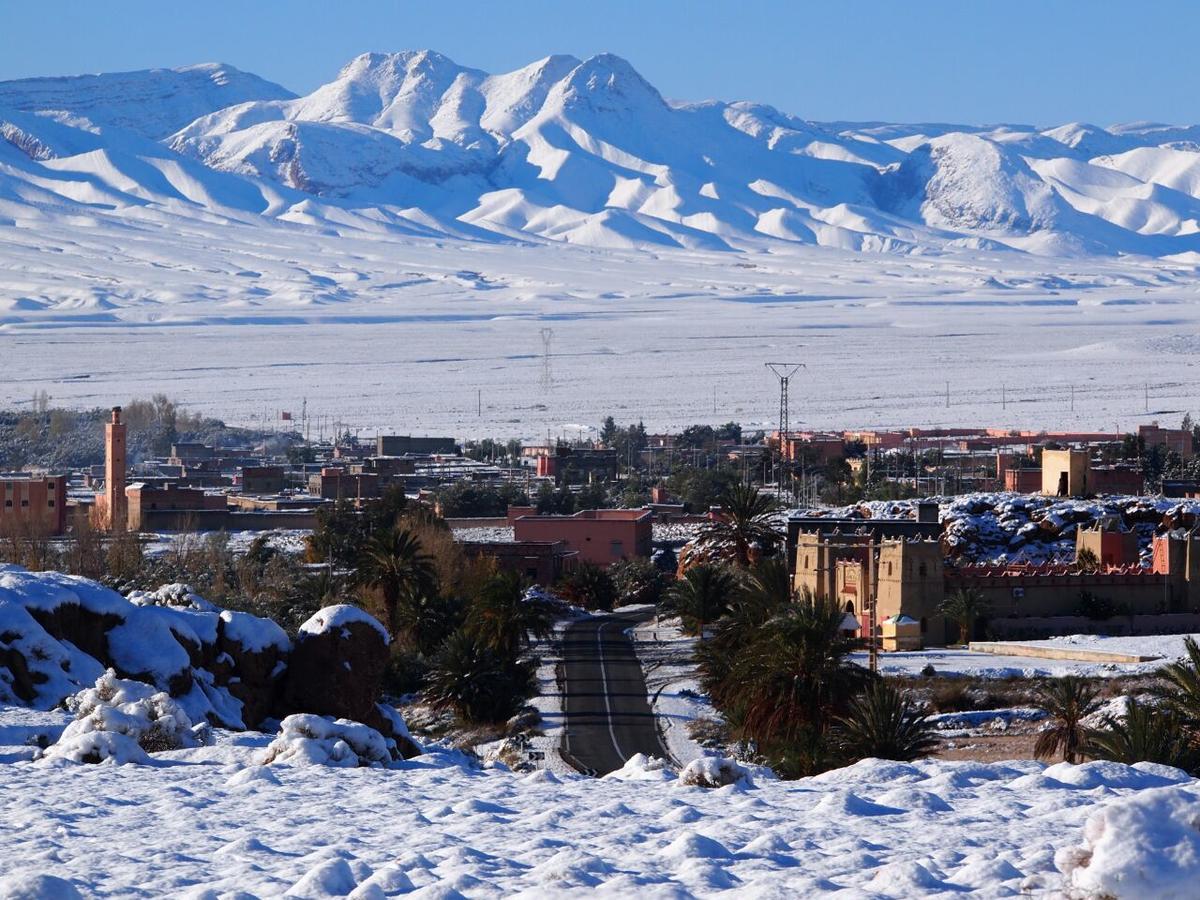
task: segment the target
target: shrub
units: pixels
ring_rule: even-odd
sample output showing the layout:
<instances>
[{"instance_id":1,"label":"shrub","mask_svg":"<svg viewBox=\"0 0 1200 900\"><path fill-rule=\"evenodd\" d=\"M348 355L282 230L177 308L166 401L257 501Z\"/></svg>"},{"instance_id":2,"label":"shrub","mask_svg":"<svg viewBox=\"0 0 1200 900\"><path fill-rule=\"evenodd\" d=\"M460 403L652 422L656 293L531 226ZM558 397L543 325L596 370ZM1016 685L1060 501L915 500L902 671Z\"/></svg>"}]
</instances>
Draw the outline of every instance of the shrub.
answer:
<instances>
[{"instance_id":1,"label":"shrub","mask_svg":"<svg viewBox=\"0 0 1200 900\"><path fill-rule=\"evenodd\" d=\"M426 681L425 698L435 709L452 709L467 723L489 723L505 721L518 712L535 688L533 664L499 654L468 633L460 630L449 637L434 659Z\"/></svg>"},{"instance_id":2,"label":"shrub","mask_svg":"<svg viewBox=\"0 0 1200 900\"><path fill-rule=\"evenodd\" d=\"M571 572L563 576L555 586L555 591L569 603L590 610L611 610L615 604L618 594L613 578L605 569L590 563L582 563Z\"/></svg>"},{"instance_id":3,"label":"shrub","mask_svg":"<svg viewBox=\"0 0 1200 900\"><path fill-rule=\"evenodd\" d=\"M834 732L834 742L841 753L854 760L870 757L903 761L909 761L928 754L937 742L928 719L905 694L881 680L868 687L866 691L851 701L848 713L838 719Z\"/></svg>"}]
</instances>

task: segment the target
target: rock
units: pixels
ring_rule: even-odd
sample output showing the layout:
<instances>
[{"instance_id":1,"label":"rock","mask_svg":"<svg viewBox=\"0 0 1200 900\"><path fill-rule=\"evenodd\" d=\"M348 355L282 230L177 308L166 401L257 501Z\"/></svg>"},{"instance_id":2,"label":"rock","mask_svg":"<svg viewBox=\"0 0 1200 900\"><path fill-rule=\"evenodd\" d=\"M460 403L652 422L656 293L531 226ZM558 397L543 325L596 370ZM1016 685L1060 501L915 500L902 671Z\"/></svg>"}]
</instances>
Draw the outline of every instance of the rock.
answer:
<instances>
[{"instance_id":1,"label":"rock","mask_svg":"<svg viewBox=\"0 0 1200 900\"><path fill-rule=\"evenodd\" d=\"M300 766L321 765L342 768L386 768L397 758L391 751L386 738L373 728L358 722L308 714L295 714L284 719L278 734L266 750L260 762L265 765L274 764Z\"/></svg>"},{"instance_id":2,"label":"rock","mask_svg":"<svg viewBox=\"0 0 1200 900\"><path fill-rule=\"evenodd\" d=\"M729 758L701 757L690 762L679 775L680 784L710 788L714 788L742 782L749 779L749 772L735 760Z\"/></svg>"},{"instance_id":3,"label":"rock","mask_svg":"<svg viewBox=\"0 0 1200 900\"><path fill-rule=\"evenodd\" d=\"M365 722L374 717L388 658L388 638L381 625L361 610L347 606L333 606L321 610L301 626L289 660L283 702L288 710Z\"/></svg>"},{"instance_id":4,"label":"rock","mask_svg":"<svg viewBox=\"0 0 1200 900\"><path fill-rule=\"evenodd\" d=\"M412 737L399 713L392 707L382 703L377 703L372 714L365 719L364 723L379 732L388 742L395 759L409 759L421 754L422 750Z\"/></svg>"},{"instance_id":5,"label":"rock","mask_svg":"<svg viewBox=\"0 0 1200 900\"><path fill-rule=\"evenodd\" d=\"M276 710L281 699L290 643L285 633L275 623L242 613L223 611L218 623L214 672L219 683L225 686L231 695L242 703L242 720L245 728L256 728Z\"/></svg>"}]
</instances>

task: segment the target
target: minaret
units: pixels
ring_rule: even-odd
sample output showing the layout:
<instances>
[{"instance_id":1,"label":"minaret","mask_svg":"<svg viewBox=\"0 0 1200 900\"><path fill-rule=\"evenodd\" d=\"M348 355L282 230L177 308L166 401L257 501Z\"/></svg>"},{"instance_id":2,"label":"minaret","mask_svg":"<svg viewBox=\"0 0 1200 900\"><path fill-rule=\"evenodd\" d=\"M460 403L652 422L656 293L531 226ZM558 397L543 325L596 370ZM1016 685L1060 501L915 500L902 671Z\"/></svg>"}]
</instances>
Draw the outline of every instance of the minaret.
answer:
<instances>
[{"instance_id":1,"label":"minaret","mask_svg":"<svg viewBox=\"0 0 1200 900\"><path fill-rule=\"evenodd\" d=\"M126 464L126 426L121 420L121 407L117 406L111 409L111 421L106 424L106 462L105 483L107 507L107 527L110 532L121 532L127 529Z\"/></svg>"}]
</instances>

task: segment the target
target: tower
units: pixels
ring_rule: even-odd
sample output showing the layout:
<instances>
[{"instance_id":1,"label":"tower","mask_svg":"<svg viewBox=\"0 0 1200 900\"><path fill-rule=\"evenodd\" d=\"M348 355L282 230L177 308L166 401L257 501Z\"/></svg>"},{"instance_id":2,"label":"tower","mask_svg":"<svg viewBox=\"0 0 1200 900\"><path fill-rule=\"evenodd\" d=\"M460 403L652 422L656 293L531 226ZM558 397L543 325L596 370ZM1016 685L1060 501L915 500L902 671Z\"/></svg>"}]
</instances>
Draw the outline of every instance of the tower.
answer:
<instances>
[{"instance_id":1,"label":"tower","mask_svg":"<svg viewBox=\"0 0 1200 900\"><path fill-rule=\"evenodd\" d=\"M126 469L127 460L126 437L126 425L121 420L121 407L112 407L110 421L106 423L105 432L106 463L105 474L105 483L107 514L107 529L112 532L125 531L127 526Z\"/></svg>"}]
</instances>

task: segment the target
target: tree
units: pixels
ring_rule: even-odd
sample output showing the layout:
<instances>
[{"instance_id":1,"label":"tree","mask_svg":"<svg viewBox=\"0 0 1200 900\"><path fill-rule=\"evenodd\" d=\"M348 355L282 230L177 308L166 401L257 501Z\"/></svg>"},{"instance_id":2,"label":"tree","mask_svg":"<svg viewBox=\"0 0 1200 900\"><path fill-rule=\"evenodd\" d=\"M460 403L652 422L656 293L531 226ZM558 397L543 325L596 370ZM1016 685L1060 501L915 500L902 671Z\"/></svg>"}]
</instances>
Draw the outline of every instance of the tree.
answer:
<instances>
[{"instance_id":1,"label":"tree","mask_svg":"<svg viewBox=\"0 0 1200 900\"><path fill-rule=\"evenodd\" d=\"M600 440L605 446L612 447L614 440L619 432L614 419L610 414L603 420L600 432Z\"/></svg>"},{"instance_id":2,"label":"tree","mask_svg":"<svg viewBox=\"0 0 1200 900\"><path fill-rule=\"evenodd\" d=\"M436 655L426 679L425 698L435 709L452 709L468 723L487 723L503 721L516 713L534 688L534 671L532 665L497 652L465 630L460 630L449 637Z\"/></svg>"},{"instance_id":3,"label":"tree","mask_svg":"<svg viewBox=\"0 0 1200 900\"><path fill-rule=\"evenodd\" d=\"M415 536L406 528L393 526L373 538L367 548L360 573L364 583L378 588L382 593L389 631L393 638L400 636L400 602L403 597L413 598L433 596L437 593L435 573L431 558L425 554Z\"/></svg>"},{"instance_id":4,"label":"tree","mask_svg":"<svg viewBox=\"0 0 1200 900\"><path fill-rule=\"evenodd\" d=\"M975 588L959 588L946 597L940 607L941 612L957 624L961 643L966 644L971 640L976 622L988 613L989 606L982 593Z\"/></svg>"},{"instance_id":5,"label":"tree","mask_svg":"<svg viewBox=\"0 0 1200 900\"><path fill-rule=\"evenodd\" d=\"M781 534L772 520L779 506L774 498L760 492L753 486L735 483L722 493L720 499L721 510L717 519L703 526L697 539L698 544L719 556L730 560L744 568L750 565L752 555L770 556L781 539Z\"/></svg>"},{"instance_id":6,"label":"tree","mask_svg":"<svg viewBox=\"0 0 1200 900\"><path fill-rule=\"evenodd\" d=\"M865 687L871 673L849 661L848 656L856 643L841 631L843 612L834 601L805 592L793 603L758 628L734 661L715 698L732 716L732 722L743 737L753 739L765 752L788 756L789 766L796 774L812 774L828 763L827 739L832 719L847 712L849 699Z\"/></svg>"},{"instance_id":7,"label":"tree","mask_svg":"<svg viewBox=\"0 0 1200 900\"><path fill-rule=\"evenodd\" d=\"M834 735L836 747L849 759L857 760L869 757L902 761L909 761L928 754L938 742L929 720L909 697L881 679L870 685L865 692L850 701L848 713L836 719Z\"/></svg>"},{"instance_id":8,"label":"tree","mask_svg":"<svg viewBox=\"0 0 1200 900\"><path fill-rule=\"evenodd\" d=\"M562 577L555 586L555 591L569 603L590 610L611 610L617 598L617 589L612 577L606 570L594 564L585 562L580 564L573 570Z\"/></svg>"},{"instance_id":9,"label":"tree","mask_svg":"<svg viewBox=\"0 0 1200 900\"><path fill-rule=\"evenodd\" d=\"M1089 740L1090 730L1083 725L1083 720L1097 711L1102 704L1098 697L1098 689L1087 681L1076 676L1069 675L1044 682L1035 693L1037 706L1046 712L1050 720L1050 725L1039 732L1034 748L1034 758L1048 759L1061 754L1063 760L1072 764L1079 761Z\"/></svg>"},{"instance_id":10,"label":"tree","mask_svg":"<svg viewBox=\"0 0 1200 900\"><path fill-rule=\"evenodd\" d=\"M1100 570L1100 562L1094 551L1090 548L1085 547L1078 551L1076 557L1076 565L1082 573L1094 573Z\"/></svg>"},{"instance_id":11,"label":"tree","mask_svg":"<svg viewBox=\"0 0 1200 900\"><path fill-rule=\"evenodd\" d=\"M1165 707L1173 713L1194 733L1200 730L1200 645L1190 636L1185 638L1186 659L1175 660L1157 673L1164 682L1153 691Z\"/></svg>"},{"instance_id":12,"label":"tree","mask_svg":"<svg viewBox=\"0 0 1200 900\"><path fill-rule=\"evenodd\" d=\"M528 597L517 573L503 572L494 575L486 582L469 607L466 620L466 630L489 648L505 656L516 657L528 646L530 636L543 638L549 635L554 619L554 611L541 597Z\"/></svg>"},{"instance_id":13,"label":"tree","mask_svg":"<svg viewBox=\"0 0 1200 900\"><path fill-rule=\"evenodd\" d=\"M706 627L726 613L735 584L734 580L723 567L708 564L691 567L683 577L673 585L666 595L666 607L679 615L687 633L704 637Z\"/></svg>"},{"instance_id":14,"label":"tree","mask_svg":"<svg viewBox=\"0 0 1200 900\"><path fill-rule=\"evenodd\" d=\"M1194 773L1200 768L1200 757L1181 721L1170 710L1140 703L1136 698L1129 698L1124 716L1106 716L1100 729L1093 732L1085 749L1086 754L1097 759L1106 759L1131 765L1143 761L1176 767Z\"/></svg>"},{"instance_id":15,"label":"tree","mask_svg":"<svg viewBox=\"0 0 1200 900\"><path fill-rule=\"evenodd\" d=\"M608 570L616 589L620 605L643 604L657 604L661 601L669 577L653 562L648 559L635 557L612 564Z\"/></svg>"}]
</instances>

